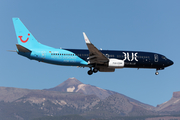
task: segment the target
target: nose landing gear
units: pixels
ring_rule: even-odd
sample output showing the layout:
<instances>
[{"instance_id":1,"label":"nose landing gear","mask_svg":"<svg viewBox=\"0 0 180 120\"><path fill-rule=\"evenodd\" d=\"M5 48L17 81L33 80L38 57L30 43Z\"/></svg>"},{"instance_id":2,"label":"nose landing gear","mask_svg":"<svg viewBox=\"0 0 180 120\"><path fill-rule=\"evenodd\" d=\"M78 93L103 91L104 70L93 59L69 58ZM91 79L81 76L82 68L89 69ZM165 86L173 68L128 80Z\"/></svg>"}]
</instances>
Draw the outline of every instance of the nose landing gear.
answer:
<instances>
[{"instance_id":1,"label":"nose landing gear","mask_svg":"<svg viewBox=\"0 0 180 120\"><path fill-rule=\"evenodd\" d=\"M163 70L165 68L156 68L156 70L155 75L159 75L158 69L159 70Z\"/></svg>"},{"instance_id":2,"label":"nose landing gear","mask_svg":"<svg viewBox=\"0 0 180 120\"><path fill-rule=\"evenodd\" d=\"M155 75L159 75L158 69L159 70L163 70L165 68L156 68L156 70Z\"/></svg>"},{"instance_id":3,"label":"nose landing gear","mask_svg":"<svg viewBox=\"0 0 180 120\"><path fill-rule=\"evenodd\" d=\"M159 72L157 71L156 70L155 75L159 75Z\"/></svg>"}]
</instances>

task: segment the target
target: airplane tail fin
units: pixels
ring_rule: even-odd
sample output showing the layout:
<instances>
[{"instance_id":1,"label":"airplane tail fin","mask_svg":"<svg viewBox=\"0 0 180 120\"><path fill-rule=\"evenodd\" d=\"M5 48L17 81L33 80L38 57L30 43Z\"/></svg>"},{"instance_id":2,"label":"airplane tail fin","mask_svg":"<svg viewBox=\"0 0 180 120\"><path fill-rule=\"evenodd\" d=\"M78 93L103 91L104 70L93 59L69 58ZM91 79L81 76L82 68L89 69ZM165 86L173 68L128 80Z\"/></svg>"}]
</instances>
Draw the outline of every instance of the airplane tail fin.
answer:
<instances>
[{"instance_id":1,"label":"airplane tail fin","mask_svg":"<svg viewBox=\"0 0 180 120\"><path fill-rule=\"evenodd\" d=\"M19 45L24 47L28 49L32 49L41 47L42 44L39 43L30 32L21 21L19 18L12 18L15 30L15 31L17 37L18 43Z\"/></svg>"}]
</instances>

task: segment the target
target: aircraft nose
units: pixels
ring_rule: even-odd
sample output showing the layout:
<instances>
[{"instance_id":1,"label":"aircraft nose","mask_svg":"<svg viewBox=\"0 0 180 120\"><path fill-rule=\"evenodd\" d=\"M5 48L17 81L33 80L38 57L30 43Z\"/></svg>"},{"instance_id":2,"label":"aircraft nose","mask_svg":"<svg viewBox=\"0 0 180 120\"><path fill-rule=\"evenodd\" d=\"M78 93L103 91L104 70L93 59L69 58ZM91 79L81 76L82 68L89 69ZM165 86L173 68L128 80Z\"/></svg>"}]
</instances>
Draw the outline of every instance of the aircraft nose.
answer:
<instances>
[{"instance_id":1,"label":"aircraft nose","mask_svg":"<svg viewBox=\"0 0 180 120\"><path fill-rule=\"evenodd\" d=\"M173 61L169 59L168 62L168 66L170 66L174 64L174 62Z\"/></svg>"}]
</instances>

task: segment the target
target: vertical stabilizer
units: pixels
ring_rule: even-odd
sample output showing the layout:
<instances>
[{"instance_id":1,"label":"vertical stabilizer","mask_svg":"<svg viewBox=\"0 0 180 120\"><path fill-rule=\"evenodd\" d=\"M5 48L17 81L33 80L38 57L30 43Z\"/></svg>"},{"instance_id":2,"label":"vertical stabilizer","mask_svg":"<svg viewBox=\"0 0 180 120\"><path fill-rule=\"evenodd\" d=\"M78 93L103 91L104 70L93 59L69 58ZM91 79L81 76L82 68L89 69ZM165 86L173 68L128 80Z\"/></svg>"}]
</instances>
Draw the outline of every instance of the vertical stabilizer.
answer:
<instances>
[{"instance_id":1,"label":"vertical stabilizer","mask_svg":"<svg viewBox=\"0 0 180 120\"><path fill-rule=\"evenodd\" d=\"M25 47L25 48L29 49L40 48L42 46L34 37L30 32L21 21L19 18L12 18L15 30L16 36L17 36L18 44Z\"/></svg>"}]
</instances>

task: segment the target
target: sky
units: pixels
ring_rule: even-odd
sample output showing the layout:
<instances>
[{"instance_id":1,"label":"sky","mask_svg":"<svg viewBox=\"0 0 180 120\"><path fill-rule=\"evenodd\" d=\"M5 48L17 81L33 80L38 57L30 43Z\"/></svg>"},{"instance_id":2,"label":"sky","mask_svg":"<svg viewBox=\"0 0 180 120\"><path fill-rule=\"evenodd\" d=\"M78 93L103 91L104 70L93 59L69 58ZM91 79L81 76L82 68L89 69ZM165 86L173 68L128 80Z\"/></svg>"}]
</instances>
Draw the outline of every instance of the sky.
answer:
<instances>
[{"instance_id":1,"label":"sky","mask_svg":"<svg viewBox=\"0 0 180 120\"><path fill-rule=\"evenodd\" d=\"M0 86L7 87L11 87L31 89L45 89L54 87L58 85L69 78L74 77L83 83L118 92L132 98L144 103L155 106L163 103L171 99L173 92L180 91L180 65L179 61L180 57L179 53L180 49L180 1L178 0L150 0L152 1L144 0L81 0L55 0L51 1L47 0L33 0L29 1L17 0L0 0L0 15L1 13L0 25ZM120 50L143 51L159 53L174 61L174 65L171 66L159 71L159 75L155 75L155 69L132 69L128 68L118 69L114 72L108 73L99 72L90 76L86 73L90 68L83 68L59 66L38 62L21 56L14 52L9 52L6 50L16 50L17 41L12 20L13 17L19 17L33 35L39 42L52 47L59 48L87 49L82 33L85 32L90 40L98 49L102 48L104 50Z\"/></svg>"}]
</instances>

